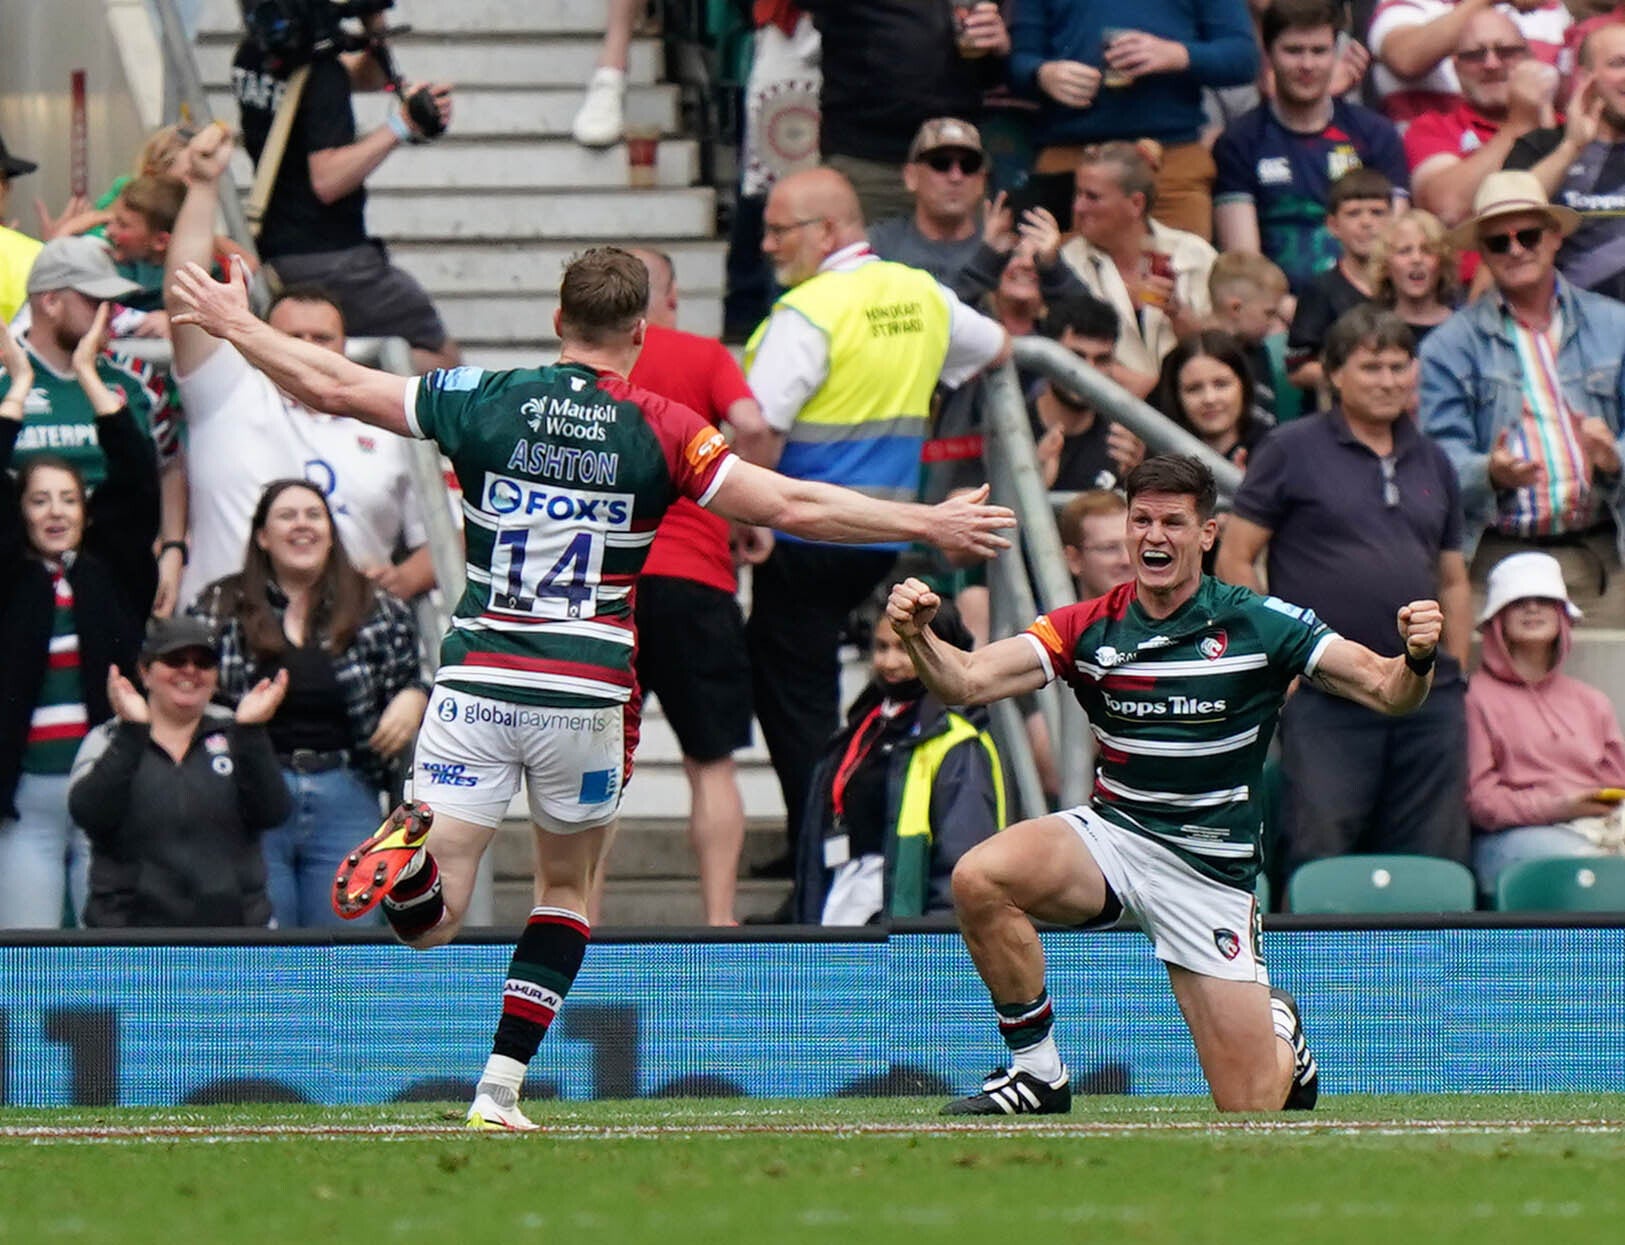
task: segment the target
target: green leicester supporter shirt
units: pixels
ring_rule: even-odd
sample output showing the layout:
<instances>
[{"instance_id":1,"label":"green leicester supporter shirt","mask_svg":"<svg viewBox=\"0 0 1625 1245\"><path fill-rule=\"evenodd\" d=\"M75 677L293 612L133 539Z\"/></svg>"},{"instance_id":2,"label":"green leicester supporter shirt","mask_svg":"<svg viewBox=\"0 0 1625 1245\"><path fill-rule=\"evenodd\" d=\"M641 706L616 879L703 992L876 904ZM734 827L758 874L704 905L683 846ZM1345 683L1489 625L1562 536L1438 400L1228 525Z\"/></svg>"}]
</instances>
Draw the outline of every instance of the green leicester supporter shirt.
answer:
<instances>
[{"instance_id":1,"label":"green leicester supporter shirt","mask_svg":"<svg viewBox=\"0 0 1625 1245\"><path fill-rule=\"evenodd\" d=\"M18 467L35 455L48 454L62 458L79 470L88 488L93 489L106 477L106 461L97 437L94 410L73 374L58 374L30 348L35 375L33 385L24 405L24 426L15 448L11 466ZM169 379L142 362L117 358L104 352L97 360L98 371L110 390L128 405L138 427L154 440L160 455L167 458L174 448L179 406ZM0 368L0 400L10 391L11 378Z\"/></svg>"}]
</instances>

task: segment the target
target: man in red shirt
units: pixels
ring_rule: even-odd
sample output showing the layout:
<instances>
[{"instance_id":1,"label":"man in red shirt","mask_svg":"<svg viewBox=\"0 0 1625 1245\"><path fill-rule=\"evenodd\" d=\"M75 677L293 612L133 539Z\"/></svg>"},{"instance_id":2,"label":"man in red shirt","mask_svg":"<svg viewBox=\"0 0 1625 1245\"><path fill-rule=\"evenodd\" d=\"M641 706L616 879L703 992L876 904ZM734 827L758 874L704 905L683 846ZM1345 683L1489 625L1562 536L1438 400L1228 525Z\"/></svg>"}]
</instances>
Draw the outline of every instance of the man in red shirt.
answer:
<instances>
[{"instance_id":1,"label":"man in red shirt","mask_svg":"<svg viewBox=\"0 0 1625 1245\"><path fill-rule=\"evenodd\" d=\"M1405 153L1412 173L1412 200L1452 227L1470 216L1473 197L1485 177L1501 168L1517 139L1535 129L1554 124L1553 102L1558 79L1557 71L1533 58L1528 42L1510 17L1497 9L1487 9L1473 15L1465 25L1451 57L1463 96L1452 108L1423 113L1412 121L1404 136Z\"/></svg>"},{"instance_id":2,"label":"man in red shirt","mask_svg":"<svg viewBox=\"0 0 1625 1245\"><path fill-rule=\"evenodd\" d=\"M683 497L663 517L639 581L635 604L639 641L636 663L639 686L656 694L680 744L691 793L689 836L697 856L706 921L713 926L735 924L734 903L745 816L731 753L750 742L752 714L751 681L728 522ZM750 462L771 462L771 434L738 363L720 342L676 329L678 295L672 261L664 253L634 248L651 275L647 336L629 382L693 409L716 425L727 424L734 430L734 450ZM760 544L770 534L742 533L746 557L766 556Z\"/></svg>"},{"instance_id":3,"label":"man in red shirt","mask_svg":"<svg viewBox=\"0 0 1625 1245\"><path fill-rule=\"evenodd\" d=\"M1373 84L1383 112L1402 128L1430 112L1448 111L1458 100L1462 89L1451 53L1460 43L1467 24L1482 12L1497 8L1509 17L1527 40L1532 57L1548 65L1560 66L1564 57L1564 38L1573 21L1563 0L1381 0L1372 14L1366 38L1373 60Z\"/></svg>"}]
</instances>

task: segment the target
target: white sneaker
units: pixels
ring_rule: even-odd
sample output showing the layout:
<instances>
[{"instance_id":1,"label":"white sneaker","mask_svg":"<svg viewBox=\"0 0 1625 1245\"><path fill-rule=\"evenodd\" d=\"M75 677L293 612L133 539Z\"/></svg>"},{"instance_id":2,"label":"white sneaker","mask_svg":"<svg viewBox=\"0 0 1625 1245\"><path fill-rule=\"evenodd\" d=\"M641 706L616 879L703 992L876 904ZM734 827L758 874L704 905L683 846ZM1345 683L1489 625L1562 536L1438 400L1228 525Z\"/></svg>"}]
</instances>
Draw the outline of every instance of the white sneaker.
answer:
<instances>
[{"instance_id":1,"label":"white sneaker","mask_svg":"<svg viewBox=\"0 0 1625 1245\"><path fill-rule=\"evenodd\" d=\"M497 1104L489 1094L478 1094L468 1111L466 1119L466 1128L483 1131L539 1131L539 1126L528 1119L517 1106L503 1107Z\"/></svg>"},{"instance_id":2,"label":"white sneaker","mask_svg":"<svg viewBox=\"0 0 1625 1245\"><path fill-rule=\"evenodd\" d=\"M622 102L625 90L625 72L616 68L600 67L594 73L589 82L583 102L573 122L572 133L576 142L587 147L609 147L621 139L623 130Z\"/></svg>"}]
</instances>

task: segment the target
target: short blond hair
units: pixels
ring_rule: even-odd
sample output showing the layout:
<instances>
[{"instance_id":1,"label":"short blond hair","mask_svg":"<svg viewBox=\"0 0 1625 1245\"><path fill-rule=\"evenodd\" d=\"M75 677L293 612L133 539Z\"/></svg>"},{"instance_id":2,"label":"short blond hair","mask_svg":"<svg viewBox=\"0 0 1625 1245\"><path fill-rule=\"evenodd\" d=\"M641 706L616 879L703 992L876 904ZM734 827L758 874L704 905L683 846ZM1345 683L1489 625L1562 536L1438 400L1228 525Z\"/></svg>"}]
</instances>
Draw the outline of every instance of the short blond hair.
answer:
<instances>
[{"instance_id":1,"label":"short blond hair","mask_svg":"<svg viewBox=\"0 0 1625 1245\"><path fill-rule=\"evenodd\" d=\"M144 142L138 153L135 169L135 176L168 174L177 158L184 152L196 131L190 128L171 123L155 130Z\"/></svg>"},{"instance_id":2,"label":"short blond hair","mask_svg":"<svg viewBox=\"0 0 1625 1245\"><path fill-rule=\"evenodd\" d=\"M1081 547L1083 540L1083 526L1086 519L1103 516L1126 513L1127 503L1120 493L1107 489L1091 489L1071 498L1062 508L1057 519L1058 529L1063 545Z\"/></svg>"},{"instance_id":3,"label":"short blond hair","mask_svg":"<svg viewBox=\"0 0 1625 1245\"><path fill-rule=\"evenodd\" d=\"M1281 268L1261 253L1249 251L1224 251L1217 256L1211 268L1208 282L1210 301L1216 306L1226 297L1244 297L1261 293L1273 293L1278 297L1285 296L1289 287L1288 279Z\"/></svg>"}]
</instances>

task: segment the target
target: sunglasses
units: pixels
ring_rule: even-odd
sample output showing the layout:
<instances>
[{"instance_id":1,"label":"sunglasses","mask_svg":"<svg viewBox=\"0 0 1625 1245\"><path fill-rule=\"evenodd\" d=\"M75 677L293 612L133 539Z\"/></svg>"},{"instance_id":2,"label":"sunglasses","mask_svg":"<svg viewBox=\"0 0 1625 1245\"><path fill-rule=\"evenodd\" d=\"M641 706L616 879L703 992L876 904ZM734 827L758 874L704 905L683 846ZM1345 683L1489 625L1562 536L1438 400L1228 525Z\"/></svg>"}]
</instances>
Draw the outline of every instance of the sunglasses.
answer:
<instances>
[{"instance_id":1,"label":"sunglasses","mask_svg":"<svg viewBox=\"0 0 1625 1245\"><path fill-rule=\"evenodd\" d=\"M1509 254L1514 240L1523 251L1532 251L1539 243L1547 231L1547 226L1541 225L1504 233L1484 235L1481 239L1481 245L1486 252L1497 255Z\"/></svg>"},{"instance_id":2,"label":"sunglasses","mask_svg":"<svg viewBox=\"0 0 1625 1245\"><path fill-rule=\"evenodd\" d=\"M925 154L920 159L927 167L940 174L946 174L956 167L967 177L980 173L984 166L984 158L980 153L972 152L955 153L944 151L938 151Z\"/></svg>"},{"instance_id":3,"label":"sunglasses","mask_svg":"<svg viewBox=\"0 0 1625 1245\"><path fill-rule=\"evenodd\" d=\"M1477 65L1484 63L1492 51L1498 60L1504 63L1521 60L1530 53L1527 45L1509 45L1492 45L1458 51L1455 55L1456 59L1467 64Z\"/></svg>"},{"instance_id":4,"label":"sunglasses","mask_svg":"<svg viewBox=\"0 0 1625 1245\"><path fill-rule=\"evenodd\" d=\"M217 668L219 663L218 657L213 651L204 649L185 649L160 655L153 660L169 668L178 670L190 666L202 671L211 671Z\"/></svg>"}]
</instances>

